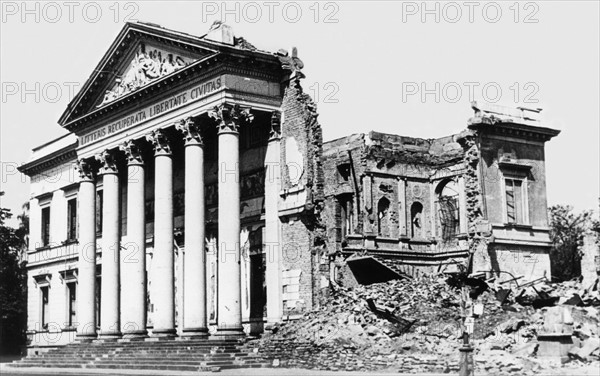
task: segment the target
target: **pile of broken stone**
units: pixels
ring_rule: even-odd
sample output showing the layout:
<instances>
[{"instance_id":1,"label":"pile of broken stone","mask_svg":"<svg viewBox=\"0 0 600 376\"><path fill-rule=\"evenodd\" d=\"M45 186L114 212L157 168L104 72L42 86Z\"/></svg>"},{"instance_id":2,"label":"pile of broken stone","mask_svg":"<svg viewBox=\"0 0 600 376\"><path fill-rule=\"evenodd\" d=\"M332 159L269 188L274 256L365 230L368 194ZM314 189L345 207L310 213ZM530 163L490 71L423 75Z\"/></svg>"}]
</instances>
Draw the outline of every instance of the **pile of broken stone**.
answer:
<instances>
[{"instance_id":1,"label":"pile of broken stone","mask_svg":"<svg viewBox=\"0 0 600 376\"><path fill-rule=\"evenodd\" d=\"M295 320L281 324L259 340L259 346L278 358L278 364L319 369L374 370L390 369L407 372L453 372L458 369L459 349L462 345L464 311L461 307L461 286L468 286L472 303L483 305L483 313L476 317L471 340L477 370L495 374L515 372L522 374L533 374L559 367L565 370L587 366L598 369L600 358L599 342L600 300L598 281L586 289L577 281L555 284L540 280L532 284L500 283L493 279L458 276L437 275L393 280L387 282L333 289L327 303Z\"/></svg>"}]
</instances>

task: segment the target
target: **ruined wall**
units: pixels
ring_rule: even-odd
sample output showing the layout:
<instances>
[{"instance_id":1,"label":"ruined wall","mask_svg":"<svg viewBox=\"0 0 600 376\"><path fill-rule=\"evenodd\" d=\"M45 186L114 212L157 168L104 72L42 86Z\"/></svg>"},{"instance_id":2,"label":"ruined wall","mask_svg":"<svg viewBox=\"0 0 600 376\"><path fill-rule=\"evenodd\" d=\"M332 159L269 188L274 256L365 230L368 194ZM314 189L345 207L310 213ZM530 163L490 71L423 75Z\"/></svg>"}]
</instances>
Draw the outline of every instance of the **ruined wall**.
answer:
<instances>
[{"instance_id":1,"label":"ruined wall","mask_svg":"<svg viewBox=\"0 0 600 376\"><path fill-rule=\"evenodd\" d=\"M329 256L341 251L344 238L341 225L341 210L338 199L342 197L352 197L353 223L349 232L356 234L362 234L363 222L363 216L359 214L364 212L361 202L362 188L361 178L365 170L363 151L364 147L364 134L358 134L331 141L325 144L323 153L324 179L326 183L324 189L324 207L321 217L327 228L327 247ZM343 171L339 171L341 166Z\"/></svg>"},{"instance_id":2,"label":"ruined wall","mask_svg":"<svg viewBox=\"0 0 600 376\"><path fill-rule=\"evenodd\" d=\"M280 216L282 220L283 257L282 261L284 293L284 314L293 314L314 306L326 292L326 286L322 286L322 276L328 276L329 272L327 259L323 262L323 255L326 256L325 241L325 229L320 216L324 203L324 180L322 162L322 131L317 119L318 114L314 103L308 94L304 93L300 84L300 80L297 76L289 82L285 90L282 107L281 144L281 154L283 202L280 206Z\"/></svg>"},{"instance_id":3,"label":"ruined wall","mask_svg":"<svg viewBox=\"0 0 600 376\"><path fill-rule=\"evenodd\" d=\"M448 246L433 239L441 236L441 231L435 231L440 227L435 189L441 183L453 178L457 181L464 169L463 152L456 135L430 140L374 132L352 135L325 143L324 160L326 184L325 191L326 199L323 217L328 229L328 250L331 255L344 251L367 249L374 252L400 252L406 250L429 253L436 247ZM352 195L354 207L352 230L349 234L342 234L342 210L338 199ZM350 165L352 174L344 180L340 166ZM420 209L413 219L411 211L413 204Z\"/></svg>"}]
</instances>

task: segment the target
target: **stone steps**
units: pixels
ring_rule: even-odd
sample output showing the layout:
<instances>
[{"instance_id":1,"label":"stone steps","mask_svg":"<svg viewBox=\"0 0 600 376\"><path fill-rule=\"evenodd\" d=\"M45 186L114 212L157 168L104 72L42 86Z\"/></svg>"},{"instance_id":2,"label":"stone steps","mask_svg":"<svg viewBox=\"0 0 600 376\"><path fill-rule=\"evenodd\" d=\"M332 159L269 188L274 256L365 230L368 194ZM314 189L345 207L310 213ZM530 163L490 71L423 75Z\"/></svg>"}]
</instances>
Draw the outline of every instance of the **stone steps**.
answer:
<instances>
[{"instance_id":1,"label":"stone steps","mask_svg":"<svg viewBox=\"0 0 600 376\"><path fill-rule=\"evenodd\" d=\"M78 368L93 369L163 370L178 371L212 371L222 369L267 367L271 363L240 341L206 340L178 340L115 342L100 342L71 344L42 354L27 357L8 366L13 367Z\"/></svg>"}]
</instances>

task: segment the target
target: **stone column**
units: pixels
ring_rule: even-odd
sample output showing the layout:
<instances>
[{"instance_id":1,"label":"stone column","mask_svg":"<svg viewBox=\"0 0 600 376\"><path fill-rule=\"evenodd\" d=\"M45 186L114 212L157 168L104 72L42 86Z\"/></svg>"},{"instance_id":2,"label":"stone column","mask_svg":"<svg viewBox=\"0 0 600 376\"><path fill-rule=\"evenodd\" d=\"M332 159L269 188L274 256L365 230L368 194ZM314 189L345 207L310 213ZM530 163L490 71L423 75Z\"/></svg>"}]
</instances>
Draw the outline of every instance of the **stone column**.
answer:
<instances>
[{"instance_id":1,"label":"stone column","mask_svg":"<svg viewBox=\"0 0 600 376\"><path fill-rule=\"evenodd\" d=\"M119 207L119 178L113 151L106 150L95 157L101 164L100 171L103 181L102 249L101 307L101 328L99 336L107 339L120 337L119 306L119 264L120 260Z\"/></svg>"},{"instance_id":2,"label":"stone column","mask_svg":"<svg viewBox=\"0 0 600 376\"><path fill-rule=\"evenodd\" d=\"M185 144L185 231L184 244L185 250L183 300L183 332L185 336L208 336L207 319L206 276L205 228L204 175L204 157L203 144L198 124L189 118L176 124L176 128L183 133Z\"/></svg>"},{"instance_id":3,"label":"stone column","mask_svg":"<svg viewBox=\"0 0 600 376\"><path fill-rule=\"evenodd\" d=\"M77 340L84 341L91 340L96 338L96 306L95 302L96 284L96 187L94 171L89 161L83 160L78 160L77 169L80 176L80 183L78 195L79 214L78 275L78 285Z\"/></svg>"},{"instance_id":4,"label":"stone column","mask_svg":"<svg viewBox=\"0 0 600 376\"><path fill-rule=\"evenodd\" d=\"M283 312L281 270L281 241L280 237L281 227L278 209L279 194L281 189L280 146L281 132L280 128L281 116L280 112L274 112L271 121L271 130L265 158L265 232L264 243L266 251L266 274L265 276L267 288L267 322L269 324L281 321Z\"/></svg>"},{"instance_id":5,"label":"stone column","mask_svg":"<svg viewBox=\"0 0 600 376\"><path fill-rule=\"evenodd\" d=\"M120 149L125 152L128 164L127 197L127 243L123 245L121 269L121 281L121 322L123 336L128 338L135 337L143 337L147 335L146 323L147 309L146 305L147 295L146 283L145 212L145 175L144 164L139 146L136 142L129 140L120 145Z\"/></svg>"},{"instance_id":6,"label":"stone column","mask_svg":"<svg viewBox=\"0 0 600 376\"><path fill-rule=\"evenodd\" d=\"M174 313L174 262L173 185L172 156L169 142L163 130L155 130L146 137L154 145L155 155L155 203L154 234L154 248L152 266L152 287L151 292L154 309L153 316L154 325L153 336L176 336Z\"/></svg>"},{"instance_id":7,"label":"stone column","mask_svg":"<svg viewBox=\"0 0 600 376\"><path fill-rule=\"evenodd\" d=\"M243 118L251 119L248 109L242 111L238 105L224 104L215 108L208 114L218 122L218 206L218 271L219 275L218 292L218 320L217 335L231 337L244 335L241 318L241 296L240 221L239 150L239 127Z\"/></svg>"}]
</instances>

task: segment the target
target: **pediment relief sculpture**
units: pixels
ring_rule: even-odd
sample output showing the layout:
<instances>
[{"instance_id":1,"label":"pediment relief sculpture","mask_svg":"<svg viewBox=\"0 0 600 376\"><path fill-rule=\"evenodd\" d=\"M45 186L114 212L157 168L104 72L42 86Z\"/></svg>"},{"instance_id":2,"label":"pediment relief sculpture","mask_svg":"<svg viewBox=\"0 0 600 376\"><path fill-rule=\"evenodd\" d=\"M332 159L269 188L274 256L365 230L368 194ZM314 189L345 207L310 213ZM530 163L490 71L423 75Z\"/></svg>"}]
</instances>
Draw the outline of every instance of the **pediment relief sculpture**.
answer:
<instances>
[{"instance_id":1,"label":"pediment relief sculpture","mask_svg":"<svg viewBox=\"0 0 600 376\"><path fill-rule=\"evenodd\" d=\"M128 68L120 78L117 78L117 84L111 89L106 91L102 103L98 106L102 106L151 82L161 77L165 76L190 64L193 60L153 47L148 47L142 42L140 46Z\"/></svg>"}]
</instances>

